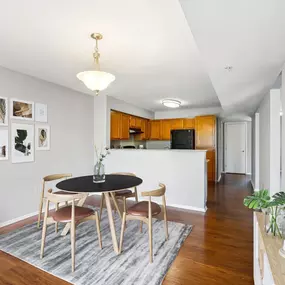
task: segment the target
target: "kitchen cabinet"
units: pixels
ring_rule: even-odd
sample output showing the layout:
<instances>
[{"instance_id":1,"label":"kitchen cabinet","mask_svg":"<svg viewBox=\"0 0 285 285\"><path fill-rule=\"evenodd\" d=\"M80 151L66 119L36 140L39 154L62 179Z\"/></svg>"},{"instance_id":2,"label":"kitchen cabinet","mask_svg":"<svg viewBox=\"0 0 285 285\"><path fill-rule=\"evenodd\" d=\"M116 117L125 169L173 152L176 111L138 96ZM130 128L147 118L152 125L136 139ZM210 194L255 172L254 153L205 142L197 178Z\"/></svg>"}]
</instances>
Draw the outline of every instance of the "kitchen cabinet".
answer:
<instances>
[{"instance_id":1,"label":"kitchen cabinet","mask_svg":"<svg viewBox=\"0 0 285 285\"><path fill-rule=\"evenodd\" d=\"M129 138L129 126L130 116L126 114L122 114L121 119L121 135L120 139L124 139L128 140Z\"/></svg>"},{"instance_id":2,"label":"kitchen cabinet","mask_svg":"<svg viewBox=\"0 0 285 285\"><path fill-rule=\"evenodd\" d=\"M216 178L216 170L215 172L216 164L216 155L215 150L208 150L206 153L206 159L209 160L207 164L207 171L208 181L213 182L215 182Z\"/></svg>"},{"instance_id":3,"label":"kitchen cabinet","mask_svg":"<svg viewBox=\"0 0 285 285\"><path fill-rule=\"evenodd\" d=\"M146 119L141 119L141 130L143 133L139 135L138 134L135 138L135 140L147 140L149 139L148 130L148 120Z\"/></svg>"},{"instance_id":4,"label":"kitchen cabinet","mask_svg":"<svg viewBox=\"0 0 285 285\"><path fill-rule=\"evenodd\" d=\"M161 134L161 121L159 120L151 120L150 123L150 140L160 140Z\"/></svg>"},{"instance_id":5,"label":"kitchen cabinet","mask_svg":"<svg viewBox=\"0 0 285 285\"><path fill-rule=\"evenodd\" d=\"M136 126L136 117L132 116L130 116L130 121L129 126L133 128L137 127Z\"/></svg>"},{"instance_id":6,"label":"kitchen cabinet","mask_svg":"<svg viewBox=\"0 0 285 285\"><path fill-rule=\"evenodd\" d=\"M216 130L216 117L211 115L212 116L201 116L195 117L195 130L196 144L196 148L205 149L213 149L215 148L215 144L216 136L215 138Z\"/></svg>"},{"instance_id":7,"label":"kitchen cabinet","mask_svg":"<svg viewBox=\"0 0 285 285\"><path fill-rule=\"evenodd\" d=\"M165 120L161 120L161 135L160 139L163 140L170 140L171 138L171 130L183 129L183 119L167 119Z\"/></svg>"},{"instance_id":8,"label":"kitchen cabinet","mask_svg":"<svg viewBox=\"0 0 285 285\"><path fill-rule=\"evenodd\" d=\"M142 120L142 118L137 117L133 116L130 116L130 122L129 126L132 128L139 128L137 129L141 128Z\"/></svg>"},{"instance_id":9,"label":"kitchen cabinet","mask_svg":"<svg viewBox=\"0 0 285 285\"><path fill-rule=\"evenodd\" d=\"M120 139L120 135L121 121L121 113L116 112L112 111L111 112L111 135L110 133L111 139Z\"/></svg>"},{"instance_id":10,"label":"kitchen cabinet","mask_svg":"<svg viewBox=\"0 0 285 285\"><path fill-rule=\"evenodd\" d=\"M172 120L161 120L161 130L160 139L163 140L170 140L171 136L171 130L172 124Z\"/></svg>"},{"instance_id":11,"label":"kitchen cabinet","mask_svg":"<svg viewBox=\"0 0 285 285\"><path fill-rule=\"evenodd\" d=\"M111 131L110 135L112 140L123 139L129 140L129 128L130 116L119 112L111 111Z\"/></svg>"},{"instance_id":12,"label":"kitchen cabinet","mask_svg":"<svg viewBox=\"0 0 285 285\"><path fill-rule=\"evenodd\" d=\"M184 119L183 120L183 129L194 129L195 127L195 119L193 118L186 118Z\"/></svg>"},{"instance_id":13,"label":"kitchen cabinet","mask_svg":"<svg viewBox=\"0 0 285 285\"><path fill-rule=\"evenodd\" d=\"M171 122L171 130L183 129L183 119L172 119L170 120Z\"/></svg>"}]
</instances>

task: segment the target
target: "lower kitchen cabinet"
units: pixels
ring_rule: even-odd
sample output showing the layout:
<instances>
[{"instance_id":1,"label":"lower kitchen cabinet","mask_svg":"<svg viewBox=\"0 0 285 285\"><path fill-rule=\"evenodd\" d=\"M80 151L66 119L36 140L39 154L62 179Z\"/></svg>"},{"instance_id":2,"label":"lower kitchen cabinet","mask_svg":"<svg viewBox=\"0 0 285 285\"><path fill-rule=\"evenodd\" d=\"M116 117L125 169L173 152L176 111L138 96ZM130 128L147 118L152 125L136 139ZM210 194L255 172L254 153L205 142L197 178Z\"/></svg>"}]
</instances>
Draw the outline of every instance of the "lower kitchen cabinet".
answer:
<instances>
[{"instance_id":1,"label":"lower kitchen cabinet","mask_svg":"<svg viewBox=\"0 0 285 285\"><path fill-rule=\"evenodd\" d=\"M215 150L208 150L206 153L206 159L209 160L207 164L207 169L208 181L213 182L215 182L216 178L216 170L215 172L216 164L216 154Z\"/></svg>"}]
</instances>

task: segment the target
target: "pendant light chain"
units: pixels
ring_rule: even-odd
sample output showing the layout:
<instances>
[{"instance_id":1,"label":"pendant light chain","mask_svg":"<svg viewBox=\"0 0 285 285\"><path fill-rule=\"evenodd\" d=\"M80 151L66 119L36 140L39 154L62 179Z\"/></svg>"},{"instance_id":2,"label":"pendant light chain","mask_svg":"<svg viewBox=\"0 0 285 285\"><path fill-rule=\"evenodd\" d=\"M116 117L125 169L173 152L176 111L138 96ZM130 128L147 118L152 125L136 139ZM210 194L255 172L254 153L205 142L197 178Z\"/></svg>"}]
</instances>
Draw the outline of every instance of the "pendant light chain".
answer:
<instances>
[{"instance_id":1,"label":"pendant light chain","mask_svg":"<svg viewBox=\"0 0 285 285\"><path fill-rule=\"evenodd\" d=\"M95 50L93 54L94 60L95 60L96 68L99 72L100 70L100 65L99 61L100 55L98 45L98 40L96 37L96 43Z\"/></svg>"}]
</instances>

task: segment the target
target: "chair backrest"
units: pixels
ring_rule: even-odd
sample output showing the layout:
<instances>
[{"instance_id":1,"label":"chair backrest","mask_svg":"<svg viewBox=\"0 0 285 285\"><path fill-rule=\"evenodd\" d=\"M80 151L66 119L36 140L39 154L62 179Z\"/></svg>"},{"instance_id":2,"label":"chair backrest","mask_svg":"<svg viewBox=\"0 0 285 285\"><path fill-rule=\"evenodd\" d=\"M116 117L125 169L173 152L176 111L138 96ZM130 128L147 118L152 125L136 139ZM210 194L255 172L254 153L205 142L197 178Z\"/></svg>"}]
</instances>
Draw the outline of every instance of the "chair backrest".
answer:
<instances>
[{"instance_id":1,"label":"chair backrest","mask_svg":"<svg viewBox=\"0 0 285 285\"><path fill-rule=\"evenodd\" d=\"M86 193L82 193L66 194L54 194L52 193L52 189L49 189L47 192L46 197L47 201L49 201L56 204L59 203L72 201L84 198L86 197Z\"/></svg>"},{"instance_id":2,"label":"chair backrest","mask_svg":"<svg viewBox=\"0 0 285 285\"><path fill-rule=\"evenodd\" d=\"M43 180L45 182L53 181L55 180L64 179L64 178L66 179L72 177L72 174L68 173L66 174L55 174L49 175L44 177Z\"/></svg>"},{"instance_id":3,"label":"chair backrest","mask_svg":"<svg viewBox=\"0 0 285 285\"><path fill-rule=\"evenodd\" d=\"M155 197L159 197L164 196L166 191L166 187L163 183L159 183L159 188L155 190L141 192L141 196L145 196L146 198L146 196L151 197L151 196Z\"/></svg>"}]
</instances>

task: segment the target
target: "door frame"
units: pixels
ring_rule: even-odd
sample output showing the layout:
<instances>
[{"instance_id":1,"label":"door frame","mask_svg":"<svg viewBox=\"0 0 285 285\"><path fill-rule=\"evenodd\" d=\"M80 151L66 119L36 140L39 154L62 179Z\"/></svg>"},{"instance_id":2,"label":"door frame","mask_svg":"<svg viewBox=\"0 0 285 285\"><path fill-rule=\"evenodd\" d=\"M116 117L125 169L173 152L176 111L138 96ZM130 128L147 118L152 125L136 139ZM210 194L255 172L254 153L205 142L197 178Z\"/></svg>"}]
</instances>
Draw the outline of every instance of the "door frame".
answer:
<instances>
[{"instance_id":1,"label":"door frame","mask_svg":"<svg viewBox=\"0 0 285 285\"><path fill-rule=\"evenodd\" d=\"M231 121L233 122L225 122L224 125L224 169L225 173L229 173L227 171L227 165L226 167L227 159L227 143L228 145L227 138L227 131L228 125L233 125L240 124L245 126L245 172L243 173L236 173L239 174L247 174L247 156L248 152L247 147L247 139L248 141L247 134L247 122L243 121L235 121L237 122Z\"/></svg>"}]
</instances>

